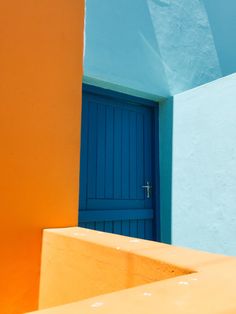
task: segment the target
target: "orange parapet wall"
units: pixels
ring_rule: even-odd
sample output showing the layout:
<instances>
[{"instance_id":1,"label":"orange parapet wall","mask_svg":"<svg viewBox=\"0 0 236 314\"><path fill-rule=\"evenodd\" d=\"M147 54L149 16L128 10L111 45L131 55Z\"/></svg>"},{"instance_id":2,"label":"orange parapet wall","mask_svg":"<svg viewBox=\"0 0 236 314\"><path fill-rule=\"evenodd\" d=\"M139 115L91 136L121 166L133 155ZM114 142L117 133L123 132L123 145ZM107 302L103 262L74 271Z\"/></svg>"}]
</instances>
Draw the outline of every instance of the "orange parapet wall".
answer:
<instances>
[{"instance_id":1,"label":"orange parapet wall","mask_svg":"<svg viewBox=\"0 0 236 314\"><path fill-rule=\"evenodd\" d=\"M38 314L91 314L97 312L103 314L128 314L132 313L147 314L188 314L192 313L207 314L220 313L225 314L236 313L236 258L213 254L137 239L75 227L71 228L44 230L40 285L39 311L33 313Z\"/></svg>"},{"instance_id":2,"label":"orange parapet wall","mask_svg":"<svg viewBox=\"0 0 236 314\"><path fill-rule=\"evenodd\" d=\"M75 227L76 228L69 228L45 230L43 244L40 283L40 287L39 308L41 309L76 301L81 300L103 294L137 286L178 276L189 274L193 271L186 267L181 267L140 254L139 250L145 249L155 249L159 254L166 245L144 240L125 237L123 236Z\"/></svg>"},{"instance_id":3,"label":"orange parapet wall","mask_svg":"<svg viewBox=\"0 0 236 314\"><path fill-rule=\"evenodd\" d=\"M0 4L0 104L0 231L1 250L0 271L0 314L15 314L33 310L37 308L39 284L40 253L42 229L48 227L73 226L77 224L79 167L81 99L83 36L84 6L83 0L24 0L2 0Z\"/></svg>"}]
</instances>

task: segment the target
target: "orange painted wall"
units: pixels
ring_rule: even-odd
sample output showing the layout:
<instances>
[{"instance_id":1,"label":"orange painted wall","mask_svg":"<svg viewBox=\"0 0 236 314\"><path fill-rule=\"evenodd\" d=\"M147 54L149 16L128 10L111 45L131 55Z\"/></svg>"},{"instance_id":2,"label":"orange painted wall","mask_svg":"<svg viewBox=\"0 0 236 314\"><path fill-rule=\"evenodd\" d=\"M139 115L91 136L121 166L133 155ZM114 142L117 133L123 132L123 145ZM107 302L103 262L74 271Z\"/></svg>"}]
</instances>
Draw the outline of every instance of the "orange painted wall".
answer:
<instances>
[{"instance_id":1,"label":"orange painted wall","mask_svg":"<svg viewBox=\"0 0 236 314\"><path fill-rule=\"evenodd\" d=\"M38 300L40 255L42 228L51 227L72 226L77 224L80 132L82 64L83 42L83 23L84 5L83 0L1 0L0 5L0 248L1 252L0 267L0 314L16 314L36 309Z\"/></svg>"}]
</instances>

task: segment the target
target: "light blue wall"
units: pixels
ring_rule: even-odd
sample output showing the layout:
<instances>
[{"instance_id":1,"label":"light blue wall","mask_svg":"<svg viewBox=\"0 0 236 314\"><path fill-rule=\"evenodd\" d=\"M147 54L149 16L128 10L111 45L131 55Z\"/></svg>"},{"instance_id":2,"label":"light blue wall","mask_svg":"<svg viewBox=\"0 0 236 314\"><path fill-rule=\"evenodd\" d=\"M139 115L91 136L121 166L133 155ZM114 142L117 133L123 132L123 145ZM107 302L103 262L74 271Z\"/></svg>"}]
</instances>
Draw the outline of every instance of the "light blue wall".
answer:
<instances>
[{"instance_id":1,"label":"light blue wall","mask_svg":"<svg viewBox=\"0 0 236 314\"><path fill-rule=\"evenodd\" d=\"M171 203L172 195L172 148L173 126L173 97L172 97L159 103L159 163L160 197L159 204L160 216L160 241L166 243L171 244L172 240L172 201Z\"/></svg>"},{"instance_id":2,"label":"light blue wall","mask_svg":"<svg viewBox=\"0 0 236 314\"><path fill-rule=\"evenodd\" d=\"M153 94L164 95L168 95L168 89L164 70L159 53L158 43L157 43L151 19L146 1L140 0L86 0L86 35L84 69L84 75L107 82L120 85L129 88Z\"/></svg>"},{"instance_id":3,"label":"light blue wall","mask_svg":"<svg viewBox=\"0 0 236 314\"><path fill-rule=\"evenodd\" d=\"M86 31L84 69L84 81L99 86L106 87L133 95L154 99L174 95L218 78L222 75L221 67L224 75L236 71L236 45L234 44L236 0L86 0ZM171 236L174 244L192 247L210 251L236 255L234 236L236 228L235 206L236 202L236 156L234 136L236 132L236 108L235 104L236 94L233 89L236 80L235 76L179 94L160 104L160 153L161 199L162 241L170 242ZM173 118L173 173L171 172L172 162L172 120ZM171 229L170 221L171 213L173 224ZM205 6L209 16L211 27L206 13Z\"/></svg>"},{"instance_id":4,"label":"light blue wall","mask_svg":"<svg viewBox=\"0 0 236 314\"><path fill-rule=\"evenodd\" d=\"M212 31L214 37L215 45L217 50L222 71L223 75L227 75L236 72L236 16L236 0L203 0L207 11Z\"/></svg>"},{"instance_id":5,"label":"light blue wall","mask_svg":"<svg viewBox=\"0 0 236 314\"><path fill-rule=\"evenodd\" d=\"M200 0L118 0L86 0L86 31L84 73L86 82L95 82L96 85L109 83L113 89L126 89L128 93L133 94L137 91L142 92L144 97L149 94L159 96L169 96L210 81L221 76L218 60L212 36L204 6Z\"/></svg>"},{"instance_id":6,"label":"light blue wall","mask_svg":"<svg viewBox=\"0 0 236 314\"><path fill-rule=\"evenodd\" d=\"M173 98L173 131L172 162L172 240L173 244L219 253L231 255L236 255L236 87L236 75L232 75L178 95Z\"/></svg>"}]
</instances>

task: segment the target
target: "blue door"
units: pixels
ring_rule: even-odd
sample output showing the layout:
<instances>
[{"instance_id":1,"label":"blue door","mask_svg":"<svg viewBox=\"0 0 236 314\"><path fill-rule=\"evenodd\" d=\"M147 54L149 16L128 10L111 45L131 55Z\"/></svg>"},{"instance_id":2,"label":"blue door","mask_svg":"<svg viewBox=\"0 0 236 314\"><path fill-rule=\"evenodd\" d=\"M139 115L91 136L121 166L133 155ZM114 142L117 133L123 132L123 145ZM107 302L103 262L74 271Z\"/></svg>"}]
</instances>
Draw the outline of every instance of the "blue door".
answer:
<instances>
[{"instance_id":1,"label":"blue door","mask_svg":"<svg viewBox=\"0 0 236 314\"><path fill-rule=\"evenodd\" d=\"M132 97L120 97L119 93L107 92L98 88L88 88L83 91L81 153L80 184L79 225L83 227L103 231L152 240L156 240L156 232L154 232L154 187L153 128L153 107L144 105Z\"/></svg>"}]
</instances>

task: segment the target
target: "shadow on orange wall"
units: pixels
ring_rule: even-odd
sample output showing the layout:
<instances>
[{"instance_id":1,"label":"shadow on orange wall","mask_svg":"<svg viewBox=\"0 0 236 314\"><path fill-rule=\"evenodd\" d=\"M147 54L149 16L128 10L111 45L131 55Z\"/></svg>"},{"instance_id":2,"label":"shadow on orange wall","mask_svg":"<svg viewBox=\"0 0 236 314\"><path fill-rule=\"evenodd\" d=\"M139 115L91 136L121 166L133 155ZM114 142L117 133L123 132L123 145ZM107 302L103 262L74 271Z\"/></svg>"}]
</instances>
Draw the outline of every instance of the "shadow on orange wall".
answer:
<instances>
[{"instance_id":1,"label":"shadow on orange wall","mask_svg":"<svg viewBox=\"0 0 236 314\"><path fill-rule=\"evenodd\" d=\"M79 159L80 139L81 99L84 7L83 0L26 0L22 1L12 0L0 1L0 67L1 71L0 80L0 219L1 223L0 234L1 255L0 268L0 314L16 314L36 309L38 300L40 253L42 229L46 227L54 227L73 226L77 224L78 206Z\"/></svg>"}]
</instances>

